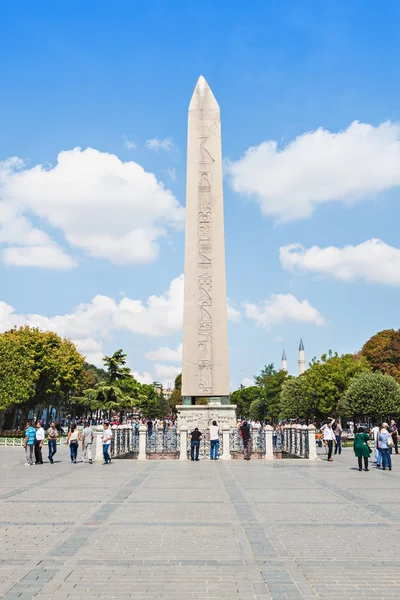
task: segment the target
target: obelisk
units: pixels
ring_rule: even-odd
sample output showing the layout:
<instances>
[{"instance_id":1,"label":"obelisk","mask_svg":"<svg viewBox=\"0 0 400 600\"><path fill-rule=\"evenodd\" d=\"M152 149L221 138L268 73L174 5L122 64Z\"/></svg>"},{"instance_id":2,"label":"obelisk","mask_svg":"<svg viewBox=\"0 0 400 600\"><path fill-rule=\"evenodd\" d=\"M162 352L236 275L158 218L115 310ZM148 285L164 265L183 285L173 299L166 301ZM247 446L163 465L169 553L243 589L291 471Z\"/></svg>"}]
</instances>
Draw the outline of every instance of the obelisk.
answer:
<instances>
[{"instance_id":1,"label":"obelisk","mask_svg":"<svg viewBox=\"0 0 400 600\"><path fill-rule=\"evenodd\" d=\"M194 404L196 398L206 397L213 404L225 404L229 402L229 382L227 316L224 228L221 132L220 110L217 101L203 76L198 79L189 107L188 126L185 255L182 390L183 404Z\"/></svg>"}]
</instances>

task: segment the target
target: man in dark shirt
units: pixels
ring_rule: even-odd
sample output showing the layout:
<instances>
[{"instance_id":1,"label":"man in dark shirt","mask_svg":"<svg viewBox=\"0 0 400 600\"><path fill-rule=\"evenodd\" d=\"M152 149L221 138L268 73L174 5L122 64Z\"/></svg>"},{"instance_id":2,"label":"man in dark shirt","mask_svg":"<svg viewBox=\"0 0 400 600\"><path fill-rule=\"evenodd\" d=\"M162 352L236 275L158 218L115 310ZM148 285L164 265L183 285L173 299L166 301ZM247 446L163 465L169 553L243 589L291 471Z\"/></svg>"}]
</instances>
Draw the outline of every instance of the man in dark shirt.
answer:
<instances>
[{"instance_id":1,"label":"man in dark shirt","mask_svg":"<svg viewBox=\"0 0 400 600\"><path fill-rule=\"evenodd\" d=\"M191 460L194 461L194 460L199 461L199 452L200 442L202 439L202 435L198 428L196 427L194 431L192 432L190 436L191 442Z\"/></svg>"},{"instance_id":2,"label":"man in dark shirt","mask_svg":"<svg viewBox=\"0 0 400 600\"><path fill-rule=\"evenodd\" d=\"M251 456L252 444L251 430L249 425L245 420L240 428L240 434L242 438L243 442L243 452L245 460L250 460Z\"/></svg>"}]
</instances>

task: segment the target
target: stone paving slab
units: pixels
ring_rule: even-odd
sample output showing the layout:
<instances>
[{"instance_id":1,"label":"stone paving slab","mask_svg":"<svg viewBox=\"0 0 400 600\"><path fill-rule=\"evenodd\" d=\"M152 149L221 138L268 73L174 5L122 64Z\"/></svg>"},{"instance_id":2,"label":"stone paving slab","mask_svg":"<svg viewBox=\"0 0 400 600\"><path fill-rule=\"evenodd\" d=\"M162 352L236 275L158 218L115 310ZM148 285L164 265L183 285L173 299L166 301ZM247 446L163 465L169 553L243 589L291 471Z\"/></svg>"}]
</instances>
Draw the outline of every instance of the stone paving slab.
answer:
<instances>
[{"instance_id":1,"label":"stone paving slab","mask_svg":"<svg viewBox=\"0 0 400 600\"><path fill-rule=\"evenodd\" d=\"M77 464L70 465L67 448L59 448L56 465L23 467L24 457L20 448L0 448L0 597L4 600L81 600L85 599L208 600L236 599L241 600L361 600L400 599L400 555L397 541L400 537L400 458L394 457L394 471L383 473L372 466L369 473L359 473L351 450L347 450L331 464L323 460L313 462L300 460L204 462L118 460L109 466Z\"/></svg>"}]
</instances>

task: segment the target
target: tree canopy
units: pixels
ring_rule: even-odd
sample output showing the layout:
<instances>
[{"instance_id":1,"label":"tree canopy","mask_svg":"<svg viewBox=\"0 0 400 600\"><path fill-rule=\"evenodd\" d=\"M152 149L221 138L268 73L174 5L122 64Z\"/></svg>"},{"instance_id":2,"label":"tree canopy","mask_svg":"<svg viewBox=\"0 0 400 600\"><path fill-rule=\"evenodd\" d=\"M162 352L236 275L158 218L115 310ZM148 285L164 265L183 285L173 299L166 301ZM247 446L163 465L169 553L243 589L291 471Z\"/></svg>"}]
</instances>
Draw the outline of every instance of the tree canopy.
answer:
<instances>
[{"instance_id":1,"label":"tree canopy","mask_svg":"<svg viewBox=\"0 0 400 600\"><path fill-rule=\"evenodd\" d=\"M393 376L400 384L400 330L389 329L381 331L370 338L364 345L360 353L368 362L374 371L378 371Z\"/></svg>"},{"instance_id":2,"label":"tree canopy","mask_svg":"<svg viewBox=\"0 0 400 600\"><path fill-rule=\"evenodd\" d=\"M169 408L171 413L176 414L176 406L181 404L182 402L181 392L182 382L182 374L179 374L175 379L174 388L171 394L171 396L169 402Z\"/></svg>"},{"instance_id":3,"label":"tree canopy","mask_svg":"<svg viewBox=\"0 0 400 600\"><path fill-rule=\"evenodd\" d=\"M84 358L70 340L62 338L52 331L43 332L38 329L25 326L18 329L13 329L0 335L0 408L1 414L0 425L2 425L7 412L14 410L17 406L26 411L33 407L40 411L47 406L61 406L66 400L70 391L77 389L81 384L84 368Z\"/></svg>"},{"instance_id":4,"label":"tree canopy","mask_svg":"<svg viewBox=\"0 0 400 600\"><path fill-rule=\"evenodd\" d=\"M343 416L349 416L366 415L372 417L388 417L400 415L400 385L393 377L377 372L364 372L353 378L345 394L341 400L339 407Z\"/></svg>"}]
</instances>

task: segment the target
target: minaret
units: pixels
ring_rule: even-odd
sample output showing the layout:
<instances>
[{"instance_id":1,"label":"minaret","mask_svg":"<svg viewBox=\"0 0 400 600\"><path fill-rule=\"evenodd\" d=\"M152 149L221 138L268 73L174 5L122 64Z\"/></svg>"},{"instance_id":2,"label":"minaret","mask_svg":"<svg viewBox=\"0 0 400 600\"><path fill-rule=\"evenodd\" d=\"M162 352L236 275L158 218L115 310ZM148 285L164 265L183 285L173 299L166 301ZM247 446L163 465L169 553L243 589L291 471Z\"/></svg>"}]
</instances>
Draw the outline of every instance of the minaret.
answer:
<instances>
[{"instance_id":1,"label":"minaret","mask_svg":"<svg viewBox=\"0 0 400 600\"><path fill-rule=\"evenodd\" d=\"M305 372L306 368L305 353L303 341L304 340L300 339L299 350L299 375L301 375Z\"/></svg>"},{"instance_id":2,"label":"minaret","mask_svg":"<svg viewBox=\"0 0 400 600\"><path fill-rule=\"evenodd\" d=\"M286 354L284 349L283 348L282 357L281 370L287 372L287 359Z\"/></svg>"},{"instance_id":3,"label":"minaret","mask_svg":"<svg viewBox=\"0 0 400 600\"><path fill-rule=\"evenodd\" d=\"M196 397L211 398L213 403L229 403L230 387L229 383L227 313L222 172L221 126L219 105L205 79L201 76L197 83L189 106L187 162L185 257L182 387L183 404L193 404Z\"/></svg>"}]
</instances>

